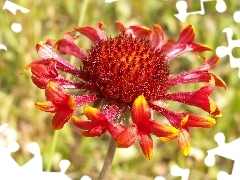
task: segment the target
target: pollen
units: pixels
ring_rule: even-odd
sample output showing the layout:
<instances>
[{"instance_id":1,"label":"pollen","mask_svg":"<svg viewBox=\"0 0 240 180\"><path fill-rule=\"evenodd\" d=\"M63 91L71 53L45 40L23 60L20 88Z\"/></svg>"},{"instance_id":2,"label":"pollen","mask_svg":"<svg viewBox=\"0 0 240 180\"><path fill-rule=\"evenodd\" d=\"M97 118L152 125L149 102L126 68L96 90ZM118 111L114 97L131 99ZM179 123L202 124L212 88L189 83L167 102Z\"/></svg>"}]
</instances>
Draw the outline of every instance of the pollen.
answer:
<instances>
[{"instance_id":1,"label":"pollen","mask_svg":"<svg viewBox=\"0 0 240 180\"><path fill-rule=\"evenodd\" d=\"M97 42L88 50L88 54L83 62L83 71L86 81L93 87L94 91L99 93L99 95L116 101L128 104L134 101L141 93L148 100L153 100L161 98L166 93L169 88L168 82L170 74L169 66L164 57L164 52L160 49L155 49L152 47L149 39L137 37L133 37L129 35L121 34L113 38L110 37L106 39Z\"/></svg>"}]
</instances>

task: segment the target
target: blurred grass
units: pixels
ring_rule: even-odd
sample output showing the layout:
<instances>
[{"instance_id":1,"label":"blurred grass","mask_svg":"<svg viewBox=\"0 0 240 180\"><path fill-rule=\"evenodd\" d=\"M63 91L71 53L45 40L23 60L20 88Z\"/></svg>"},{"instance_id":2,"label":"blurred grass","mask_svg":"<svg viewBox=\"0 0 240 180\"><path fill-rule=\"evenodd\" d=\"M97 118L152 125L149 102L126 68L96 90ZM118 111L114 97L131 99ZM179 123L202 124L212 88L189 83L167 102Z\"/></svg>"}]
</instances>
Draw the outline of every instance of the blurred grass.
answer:
<instances>
[{"instance_id":1,"label":"blurred grass","mask_svg":"<svg viewBox=\"0 0 240 180\"><path fill-rule=\"evenodd\" d=\"M6 122L18 130L18 140L22 148L15 156L20 164L24 164L30 157L26 150L26 145L32 141L37 141L40 145L45 169L52 140L53 131L50 127L52 116L37 109L34 105L35 101L44 101L44 92L36 88L30 80L30 72L25 73L20 76L22 69L31 62L39 58L35 50L35 43L49 38L58 39L63 37L64 32L72 29L78 22L82 1L76 0L67 1L61 0L37 0L33 1L27 0L17 0L13 2L31 10L27 15L18 11L16 16L5 10L1 11L0 26L0 42L8 46L8 52L0 51L0 124ZM118 2L107 4L102 0L90 0L83 24L94 26L101 20L107 25L106 34L113 36L118 33L114 21L118 20L123 22L126 26L136 24L144 25L151 27L153 23L158 23L163 27L167 37L177 38L180 29L191 23L196 27L197 41L208 45L214 49L221 45L227 45L226 35L221 31L227 27L233 28L235 40L240 38L239 25L233 21L233 12L240 8L237 1L226 2L228 10L223 13L218 13L214 8L216 2L209 2L204 16L194 15L188 17L186 22L182 23L173 16L177 13L175 6L176 1L170 0L151 0L147 1L141 0L132 1L122 0ZM151 179L160 174L170 179L174 179L169 173L169 168L174 164L178 164L181 168L192 168L191 179L216 179L216 173L221 170L231 173L232 164L228 162L224 169L219 165L227 161L219 158L215 167L206 167L203 162L191 157L185 158L180 152L176 142L166 143L160 143L158 139L154 137L154 155L150 162L143 157L138 144L124 153L118 148L110 179L114 180L141 179ZM227 142L239 137L240 127L240 106L239 79L237 75L238 69L231 69L228 57L224 57L212 71L224 79L228 86L227 91L217 88L212 96L219 106L223 115L216 126L210 129L196 129L191 131L192 139L192 146L202 149L206 154L207 150L217 146L213 138L216 133L220 131L225 134ZM56 152L54 156L53 170L59 171L58 160L65 158L72 162L68 172L73 179L79 179L84 173L95 179L101 168L107 148L107 135L97 138L82 138L70 122L60 132ZM191 54L187 54L171 63L174 75L181 71L198 67L203 62ZM11 31L10 26L14 22L22 23L23 31L17 34ZM188 1L189 11L200 10L200 5L195 1ZM91 42L84 38L79 41L80 47L88 48ZM235 57L240 57L240 52L237 48L234 53ZM4 2L0 2L0 7L3 7ZM179 105L179 110L184 107ZM131 156L125 155L132 152ZM212 53L206 53L209 57ZM197 112L196 109L188 109ZM202 111L202 115L208 115Z\"/></svg>"}]
</instances>

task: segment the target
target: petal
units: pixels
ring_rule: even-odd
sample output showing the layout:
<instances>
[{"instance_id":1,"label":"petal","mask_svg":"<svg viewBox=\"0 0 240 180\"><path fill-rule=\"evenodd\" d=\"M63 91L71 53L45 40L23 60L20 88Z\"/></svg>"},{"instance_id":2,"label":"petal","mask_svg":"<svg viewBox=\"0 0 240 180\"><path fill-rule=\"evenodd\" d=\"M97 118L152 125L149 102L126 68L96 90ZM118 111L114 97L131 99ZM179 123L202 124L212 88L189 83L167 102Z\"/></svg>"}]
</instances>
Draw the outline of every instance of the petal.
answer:
<instances>
[{"instance_id":1,"label":"petal","mask_svg":"<svg viewBox=\"0 0 240 180\"><path fill-rule=\"evenodd\" d=\"M154 48L156 49L160 49L164 43L164 33L161 26L157 24L155 24L154 23L152 32L151 37L151 42Z\"/></svg>"},{"instance_id":2,"label":"petal","mask_svg":"<svg viewBox=\"0 0 240 180\"><path fill-rule=\"evenodd\" d=\"M204 110L214 116L221 116L220 112L217 106L209 97L209 96L213 91L215 83L213 78L211 78L211 81L207 84L198 90L197 91L189 92L183 92L168 94L164 97L164 99L169 100L171 100L186 104L198 107Z\"/></svg>"},{"instance_id":3,"label":"petal","mask_svg":"<svg viewBox=\"0 0 240 180\"><path fill-rule=\"evenodd\" d=\"M104 123L105 122L107 123L108 121L103 113L96 108L94 108L90 106L85 106L84 109L84 113L88 119L92 121L93 122L99 123L100 122Z\"/></svg>"},{"instance_id":4,"label":"petal","mask_svg":"<svg viewBox=\"0 0 240 180\"><path fill-rule=\"evenodd\" d=\"M115 22L117 26L120 31L120 32L124 32L125 28L126 29L123 24L119 21L115 21Z\"/></svg>"},{"instance_id":5,"label":"petal","mask_svg":"<svg viewBox=\"0 0 240 180\"><path fill-rule=\"evenodd\" d=\"M74 111L72 109L68 108L64 108L66 107L62 108L58 108L57 111L54 116L52 120L52 127L54 130L58 130L63 128L64 125L69 119L70 118Z\"/></svg>"},{"instance_id":6,"label":"petal","mask_svg":"<svg viewBox=\"0 0 240 180\"><path fill-rule=\"evenodd\" d=\"M97 28L94 28L90 26L76 26L75 25L74 30L79 32L89 38L90 40L94 42L102 40L105 40L106 39L106 35L105 35L104 31L100 30L105 26L103 23L104 22L101 22L99 23Z\"/></svg>"},{"instance_id":7,"label":"petal","mask_svg":"<svg viewBox=\"0 0 240 180\"><path fill-rule=\"evenodd\" d=\"M61 86L56 83L50 81L47 85L46 87L45 94L47 100L51 101L55 104L67 104L69 99L69 96L71 95L66 94L66 93Z\"/></svg>"},{"instance_id":8,"label":"petal","mask_svg":"<svg viewBox=\"0 0 240 180\"><path fill-rule=\"evenodd\" d=\"M189 116L188 120L185 125L185 126L192 127L197 127L208 128L213 126L216 125L217 121L216 123L216 120L210 117L204 117L192 114L189 114Z\"/></svg>"},{"instance_id":9,"label":"petal","mask_svg":"<svg viewBox=\"0 0 240 180\"><path fill-rule=\"evenodd\" d=\"M150 109L143 95L141 95L137 97L133 103L131 110L132 120L138 127L138 128L147 130L149 127L149 121L151 117L151 114Z\"/></svg>"},{"instance_id":10,"label":"petal","mask_svg":"<svg viewBox=\"0 0 240 180\"><path fill-rule=\"evenodd\" d=\"M146 158L150 160L153 154L153 142L151 136L148 134L143 133L139 133L139 140L142 151Z\"/></svg>"},{"instance_id":11,"label":"petal","mask_svg":"<svg viewBox=\"0 0 240 180\"><path fill-rule=\"evenodd\" d=\"M91 137L100 136L104 133L106 132L106 128L105 128L102 126L96 126L96 127L89 129L91 130L85 131L80 131L79 133L84 136L87 137Z\"/></svg>"},{"instance_id":12,"label":"petal","mask_svg":"<svg viewBox=\"0 0 240 180\"><path fill-rule=\"evenodd\" d=\"M110 122L109 121L108 126L107 128L109 132L115 140L116 140L120 133L121 133L128 128L127 127L127 126L121 124L116 122Z\"/></svg>"},{"instance_id":13,"label":"petal","mask_svg":"<svg viewBox=\"0 0 240 180\"><path fill-rule=\"evenodd\" d=\"M88 130L93 128L94 126L94 125L91 121L85 120L80 119L75 116L72 116L71 119L72 123L77 127L81 129Z\"/></svg>"},{"instance_id":14,"label":"petal","mask_svg":"<svg viewBox=\"0 0 240 180\"><path fill-rule=\"evenodd\" d=\"M150 125L151 123L150 129L151 133L158 137L174 137L178 135L179 134L179 130L172 126L170 126L164 123L154 120L150 120Z\"/></svg>"},{"instance_id":15,"label":"petal","mask_svg":"<svg viewBox=\"0 0 240 180\"><path fill-rule=\"evenodd\" d=\"M57 68L63 70L61 71L72 73L70 74L78 75L80 71L73 66L67 61L56 53L53 48L52 46L51 39L46 40L48 41L43 41L39 42L36 46L37 51L40 57L42 57L44 59L52 59L56 60L57 64Z\"/></svg>"},{"instance_id":16,"label":"petal","mask_svg":"<svg viewBox=\"0 0 240 180\"><path fill-rule=\"evenodd\" d=\"M204 45L197 43L194 42L190 44L176 44L172 46L169 50L167 50L165 58L168 62L169 61L175 58L176 57L177 57L186 52L193 51L191 52L196 52L211 51L211 48L205 45Z\"/></svg>"},{"instance_id":17,"label":"petal","mask_svg":"<svg viewBox=\"0 0 240 180\"><path fill-rule=\"evenodd\" d=\"M185 156L188 156L190 152L190 134L188 130L186 129L181 129L181 130L178 137L178 144L182 152Z\"/></svg>"},{"instance_id":18,"label":"petal","mask_svg":"<svg viewBox=\"0 0 240 180\"><path fill-rule=\"evenodd\" d=\"M185 115L181 113L174 112L162 107L152 104L149 103L149 105L152 109L166 117L169 121L174 127L179 128L181 127L181 122L185 117L187 115Z\"/></svg>"},{"instance_id":19,"label":"petal","mask_svg":"<svg viewBox=\"0 0 240 180\"><path fill-rule=\"evenodd\" d=\"M177 42L177 43L181 44L185 44L192 43L194 41L195 37L196 34L195 29L193 25L189 25L181 31L179 38Z\"/></svg>"},{"instance_id":20,"label":"petal","mask_svg":"<svg viewBox=\"0 0 240 180\"><path fill-rule=\"evenodd\" d=\"M131 125L122 132L117 137L115 140L116 142L116 146L120 148L126 148L131 146L136 140L138 136L137 126L134 124Z\"/></svg>"},{"instance_id":21,"label":"petal","mask_svg":"<svg viewBox=\"0 0 240 180\"><path fill-rule=\"evenodd\" d=\"M97 96L95 95L83 95L79 96L71 96L73 97L77 107L79 107L83 105L93 101L97 99Z\"/></svg>"},{"instance_id":22,"label":"petal","mask_svg":"<svg viewBox=\"0 0 240 180\"><path fill-rule=\"evenodd\" d=\"M113 121L119 109L118 106L114 105L110 106L107 107L105 105L102 109L103 113L108 120L109 121Z\"/></svg>"},{"instance_id":23,"label":"petal","mask_svg":"<svg viewBox=\"0 0 240 180\"><path fill-rule=\"evenodd\" d=\"M189 83L202 82L208 82L212 79L210 78L213 77L215 81L215 85L218 86L222 87L226 89L226 85L224 81L219 77L214 74L207 72L210 69L216 65L219 60L219 58L215 55L214 54L211 58L206 61L205 62L202 66L196 69L186 72L182 73L179 75L170 79L170 83L173 87L173 85Z\"/></svg>"},{"instance_id":24,"label":"petal","mask_svg":"<svg viewBox=\"0 0 240 180\"><path fill-rule=\"evenodd\" d=\"M51 101L48 101L44 102L36 102L35 105L36 107L43 111L48 112L56 112L56 108L57 108Z\"/></svg>"},{"instance_id":25,"label":"petal","mask_svg":"<svg viewBox=\"0 0 240 180\"><path fill-rule=\"evenodd\" d=\"M137 26L131 26L126 29L125 33L131 35L133 35L133 37L147 37L151 35L152 31L152 30L147 27L143 26L139 26L135 25Z\"/></svg>"},{"instance_id":26,"label":"petal","mask_svg":"<svg viewBox=\"0 0 240 180\"><path fill-rule=\"evenodd\" d=\"M71 37L70 32L68 32L65 34L65 38L58 41L57 42L54 47L56 49L65 54L69 54L74 56L79 59L81 59L85 57L87 55L74 43L74 39Z\"/></svg>"}]
</instances>

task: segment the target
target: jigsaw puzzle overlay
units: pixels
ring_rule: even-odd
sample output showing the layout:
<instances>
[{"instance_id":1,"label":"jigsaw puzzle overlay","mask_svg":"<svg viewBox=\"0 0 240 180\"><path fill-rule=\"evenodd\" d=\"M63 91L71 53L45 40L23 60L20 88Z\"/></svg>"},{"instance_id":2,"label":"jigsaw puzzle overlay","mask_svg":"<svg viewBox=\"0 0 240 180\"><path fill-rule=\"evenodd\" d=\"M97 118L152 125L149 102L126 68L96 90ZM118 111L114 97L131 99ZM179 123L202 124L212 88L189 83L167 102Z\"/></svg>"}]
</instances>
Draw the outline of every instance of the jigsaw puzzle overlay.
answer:
<instances>
[{"instance_id":1,"label":"jigsaw puzzle overlay","mask_svg":"<svg viewBox=\"0 0 240 180\"><path fill-rule=\"evenodd\" d=\"M18 10L23 13L25 13L25 14L29 12L30 10L16 4L10 1L6 0L5 2L2 10L7 10L11 12L12 14L16 15L17 10ZM22 31L22 25L19 23L14 22L13 24L12 22L11 29L12 31L16 33L18 33ZM7 51L7 48L4 44L0 44L0 51L1 49Z\"/></svg>"},{"instance_id":2,"label":"jigsaw puzzle overlay","mask_svg":"<svg viewBox=\"0 0 240 180\"><path fill-rule=\"evenodd\" d=\"M43 171L43 162L41 154L39 145L35 142L30 143L28 146L28 150L33 156L34 157L27 162L27 163L22 166L21 166L12 158L11 154L15 152L19 149L19 144L15 141L10 142L6 147L4 144L3 138L1 138L1 136L4 132L5 128L6 130L8 126L8 124L4 124L0 126L0 179L3 180L13 180L17 179L32 180L56 180L54 179L61 180L70 180L72 179L65 174L65 173L69 166L70 166L70 162L68 160L64 160L60 161L59 165L60 169L60 172L47 172ZM85 175L79 180L91 180L91 178L90 177Z\"/></svg>"},{"instance_id":3,"label":"jigsaw puzzle overlay","mask_svg":"<svg viewBox=\"0 0 240 180\"><path fill-rule=\"evenodd\" d=\"M176 3L176 9L178 10L178 14L174 14L176 15L174 16L182 22L184 22L189 15L204 15L205 13L205 4L206 6L207 2L214 1L216 2L216 4L215 8L217 12L222 13L226 11L227 9L226 2L225 4L224 0L200 0L200 4L201 8L199 11L187 12L187 10L188 6L186 1L185 0L181 0ZM216 52L216 54L220 57L229 56L230 66L232 68L239 68L238 76L240 79L240 58L235 58L232 53L233 49L237 47L240 47L240 41L239 39L235 40L232 39L233 35L233 31L232 28L228 27L227 27L221 31L224 33L226 33L226 34L228 45L227 47L223 46L221 46L217 47ZM233 18L236 23L239 23L240 21L240 9L239 11L235 11L233 14Z\"/></svg>"}]
</instances>

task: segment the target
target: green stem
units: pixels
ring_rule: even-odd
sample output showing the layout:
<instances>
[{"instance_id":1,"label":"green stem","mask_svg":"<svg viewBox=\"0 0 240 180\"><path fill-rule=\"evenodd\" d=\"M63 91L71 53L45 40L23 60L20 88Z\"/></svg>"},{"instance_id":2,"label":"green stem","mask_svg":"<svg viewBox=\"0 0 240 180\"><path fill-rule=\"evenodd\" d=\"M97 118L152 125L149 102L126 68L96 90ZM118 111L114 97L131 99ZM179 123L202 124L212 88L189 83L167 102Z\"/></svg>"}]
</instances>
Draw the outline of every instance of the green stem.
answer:
<instances>
[{"instance_id":1,"label":"green stem","mask_svg":"<svg viewBox=\"0 0 240 180\"><path fill-rule=\"evenodd\" d=\"M110 137L107 153L105 159L104 164L97 180L107 180L111 169L114 156L116 149L116 147L114 139L111 137Z\"/></svg>"},{"instance_id":2,"label":"green stem","mask_svg":"<svg viewBox=\"0 0 240 180\"><path fill-rule=\"evenodd\" d=\"M46 171L49 171L50 172L53 160L53 158L55 151L58 137L59 133L59 132L60 131L56 130L55 129L52 142L50 151L49 158L46 169Z\"/></svg>"}]
</instances>

